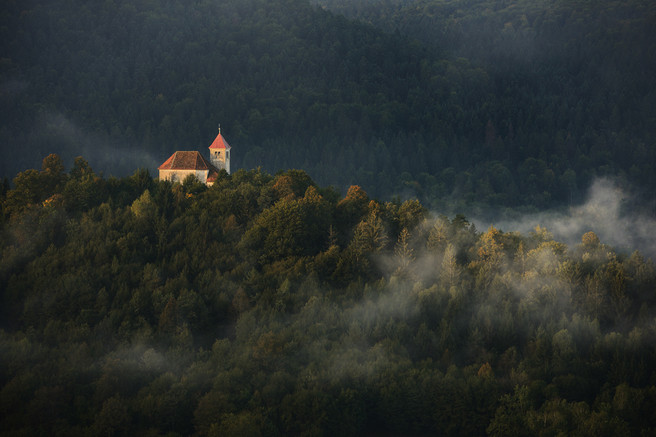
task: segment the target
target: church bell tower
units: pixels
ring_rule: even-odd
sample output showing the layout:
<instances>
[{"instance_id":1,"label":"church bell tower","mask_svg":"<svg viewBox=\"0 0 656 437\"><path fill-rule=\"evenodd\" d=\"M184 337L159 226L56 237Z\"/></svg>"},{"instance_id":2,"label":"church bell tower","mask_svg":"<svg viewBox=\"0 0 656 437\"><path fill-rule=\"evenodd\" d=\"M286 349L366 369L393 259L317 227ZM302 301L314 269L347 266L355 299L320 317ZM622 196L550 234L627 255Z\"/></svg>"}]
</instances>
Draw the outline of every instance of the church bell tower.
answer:
<instances>
[{"instance_id":1,"label":"church bell tower","mask_svg":"<svg viewBox=\"0 0 656 437\"><path fill-rule=\"evenodd\" d=\"M224 169L230 175L230 153L231 147L223 137L221 133L221 128L219 124L219 130L218 135L213 142L209 147L210 153L210 161L218 170Z\"/></svg>"}]
</instances>

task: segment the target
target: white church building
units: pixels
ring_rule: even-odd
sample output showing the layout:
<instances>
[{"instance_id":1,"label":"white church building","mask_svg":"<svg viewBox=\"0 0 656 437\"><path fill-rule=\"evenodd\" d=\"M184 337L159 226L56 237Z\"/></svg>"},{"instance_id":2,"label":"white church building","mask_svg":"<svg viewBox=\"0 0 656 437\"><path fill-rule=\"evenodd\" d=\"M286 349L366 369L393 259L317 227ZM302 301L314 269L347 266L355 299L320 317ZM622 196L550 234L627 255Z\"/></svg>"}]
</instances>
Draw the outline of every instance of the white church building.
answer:
<instances>
[{"instance_id":1,"label":"white church building","mask_svg":"<svg viewBox=\"0 0 656 437\"><path fill-rule=\"evenodd\" d=\"M201 182L209 186L211 186L216 180L221 169L230 174L230 153L231 147L223 137L220 128L217 136L209 147L210 155L209 162L199 151L177 151L162 164L158 167L159 173L159 180L168 180L172 182L182 182L188 175L193 174Z\"/></svg>"}]
</instances>

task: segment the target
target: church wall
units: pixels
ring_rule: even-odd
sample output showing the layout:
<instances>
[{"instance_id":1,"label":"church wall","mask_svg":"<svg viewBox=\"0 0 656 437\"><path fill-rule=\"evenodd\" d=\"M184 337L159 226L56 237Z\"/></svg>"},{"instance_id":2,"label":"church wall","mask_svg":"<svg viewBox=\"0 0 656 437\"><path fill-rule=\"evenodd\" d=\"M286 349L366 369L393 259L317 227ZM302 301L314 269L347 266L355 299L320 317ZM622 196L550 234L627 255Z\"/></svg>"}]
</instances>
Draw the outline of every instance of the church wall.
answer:
<instances>
[{"instance_id":1,"label":"church wall","mask_svg":"<svg viewBox=\"0 0 656 437\"><path fill-rule=\"evenodd\" d=\"M207 170L159 170L159 180L168 180L172 182L177 182L182 183L187 176L193 173L201 183L206 183L208 172Z\"/></svg>"}]
</instances>

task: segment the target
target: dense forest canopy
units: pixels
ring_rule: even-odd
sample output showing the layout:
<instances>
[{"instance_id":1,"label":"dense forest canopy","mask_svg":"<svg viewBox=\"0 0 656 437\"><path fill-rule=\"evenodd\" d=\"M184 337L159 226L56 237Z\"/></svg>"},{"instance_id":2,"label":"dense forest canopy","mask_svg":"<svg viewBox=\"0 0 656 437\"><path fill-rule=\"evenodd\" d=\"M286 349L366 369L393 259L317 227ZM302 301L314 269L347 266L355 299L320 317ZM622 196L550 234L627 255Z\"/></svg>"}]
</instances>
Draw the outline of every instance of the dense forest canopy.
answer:
<instances>
[{"instance_id":1,"label":"dense forest canopy","mask_svg":"<svg viewBox=\"0 0 656 437\"><path fill-rule=\"evenodd\" d=\"M656 288L654 199L656 154L656 4L649 0L505 0L239 0L155 1L6 0L0 10L0 435L286 436L291 435L521 435L643 436L656 434ZM154 179L154 169L176 150L206 150L220 122L233 150L233 174L222 173L209 189L192 177L175 184ZM485 212L488 207L515 220L489 227L453 211ZM543 208L568 206L567 214L543 215Z\"/></svg>"},{"instance_id":2,"label":"dense forest canopy","mask_svg":"<svg viewBox=\"0 0 656 437\"><path fill-rule=\"evenodd\" d=\"M548 200L543 195L563 198L563 192L556 194L553 174L566 186L560 186L571 198L589 179L590 173L624 175L640 186L652 186L653 182L647 169L654 165L654 115L656 58L656 7L653 2L604 0L594 2L567 0L505 1L433 0L355 0L312 0L330 9L372 24L381 29L393 29L440 50L448 58L464 58L490 75L492 100L485 100L489 117L485 130L485 144L495 150L480 157L487 161L491 157L499 160L512 172L516 172L520 195L531 185L534 196L529 200L524 196L524 202L535 204ZM472 184L481 184L481 178L493 186L473 190L476 194L497 190L493 177L480 170L487 162L475 171Z\"/></svg>"},{"instance_id":3,"label":"dense forest canopy","mask_svg":"<svg viewBox=\"0 0 656 437\"><path fill-rule=\"evenodd\" d=\"M273 175L259 170L224 172L210 189L190 176L182 184L157 181L144 169L122 178L101 178L81 156L67 173L61 157L48 155L39 170L25 170L0 188L0 432L4 435L185 435L232 436L321 435L547 435L618 436L653 435L656 430L656 265L639 253L619 253L589 230L581 234L577 243L566 246L540 225L524 235L491 227L480 231L463 216L433 216L418 200L380 202L355 185L343 196L331 188L321 188L304 171L290 170Z\"/></svg>"},{"instance_id":4,"label":"dense forest canopy","mask_svg":"<svg viewBox=\"0 0 656 437\"><path fill-rule=\"evenodd\" d=\"M288 168L303 168L322 185L333 185L343 192L355 182L372 195L383 199L417 197L433 209L460 211L474 207L545 208L579 201L595 176L616 176L652 193L654 189L656 105L656 7L651 0L557 1L505 1L433 0L397 1L283 0L117 1L93 2L53 0L9 1L0 9L0 140L3 150L0 175L8 178L27 168L36 167L42 157L57 151L69 166L75 156L84 155L98 169L117 176L129 175L137 163L153 170L175 150L205 149L221 123L232 146L235 168L253 169L259 166L272 173Z\"/></svg>"}]
</instances>

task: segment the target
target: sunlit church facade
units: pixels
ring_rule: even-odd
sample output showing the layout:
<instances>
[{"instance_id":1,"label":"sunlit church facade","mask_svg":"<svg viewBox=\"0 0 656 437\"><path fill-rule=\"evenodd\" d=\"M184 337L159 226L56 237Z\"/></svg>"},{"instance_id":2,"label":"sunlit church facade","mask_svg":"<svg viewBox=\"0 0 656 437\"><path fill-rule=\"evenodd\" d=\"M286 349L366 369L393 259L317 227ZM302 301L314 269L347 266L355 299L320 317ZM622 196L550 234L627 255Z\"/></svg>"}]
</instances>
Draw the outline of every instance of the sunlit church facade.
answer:
<instances>
[{"instance_id":1,"label":"sunlit church facade","mask_svg":"<svg viewBox=\"0 0 656 437\"><path fill-rule=\"evenodd\" d=\"M188 176L192 174L202 183L211 186L216 180L220 171L224 170L230 175L230 159L231 147L222 135L219 127L219 132L217 136L209 147L210 157L208 161L199 151L177 151L166 160L163 164L158 167L159 173L159 180L167 180L173 182L181 182Z\"/></svg>"}]
</instances>

